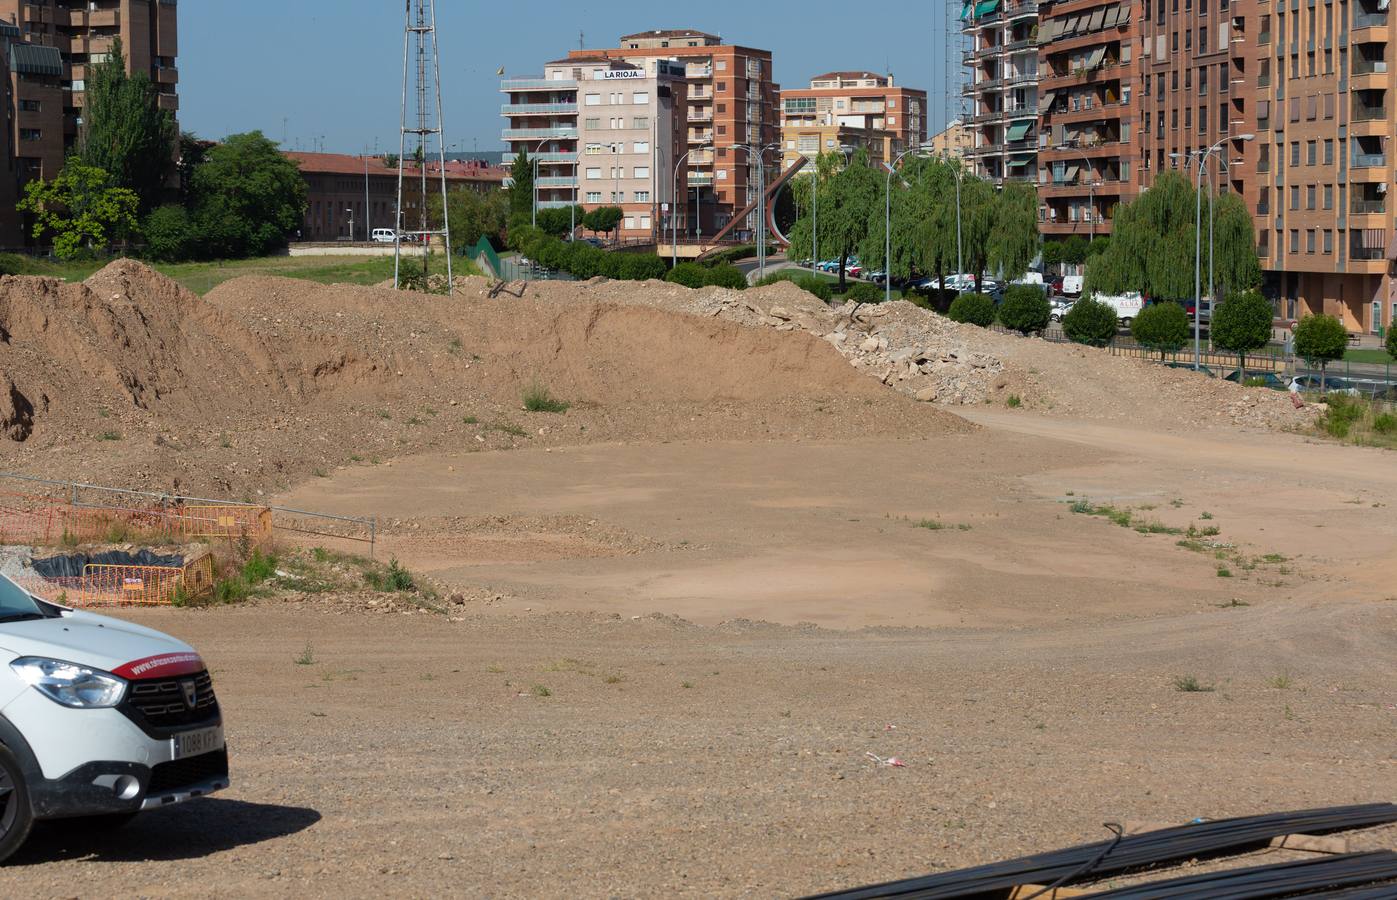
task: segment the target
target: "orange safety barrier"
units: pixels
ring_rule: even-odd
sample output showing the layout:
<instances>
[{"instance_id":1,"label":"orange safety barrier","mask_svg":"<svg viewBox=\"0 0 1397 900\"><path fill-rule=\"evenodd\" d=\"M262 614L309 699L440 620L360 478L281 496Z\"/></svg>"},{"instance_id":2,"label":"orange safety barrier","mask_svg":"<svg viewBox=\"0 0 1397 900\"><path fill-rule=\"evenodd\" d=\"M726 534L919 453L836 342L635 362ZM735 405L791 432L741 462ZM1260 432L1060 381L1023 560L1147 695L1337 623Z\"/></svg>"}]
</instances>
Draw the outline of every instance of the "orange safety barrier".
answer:
<instances>
[{"instance_id":1,"label":"orange safety barrier","mask_svg":"<svg viewBox=\"0 0 1397 900\"><path fill-rule=\"evenodd\" d=\"M211 590L213 582L213 562L211 554L203 554L180 567L89 564L84 567L84 575L77 577L50 577L26 576L15 580L24 589L37 596L65 606L80 608L172 605L181 592L188 599L200 598Z\"/></svg>"},{"instance_id":2,"label":"orange safety barrier","mask_svg":"<svg viewBox=\"0 0 1397 900\"><path fill-rule=\"evenodd\" d=\"M0 544L14 544L151 543L221 540L246 540L258 547L272 537L274 525L272 512L269 507L239 504L129 508L76 506L53 503L49 497L9 498L0 504Z\"/></svg>"},{"instance_id":3,"label":"orange safety barrier","mask_svg":"<svg viewBox=\"0 0 1397 900\"><path fill-rule=\"evenodd\" d=\"M251 505L192 505L181 507L181 516L190 523L189 536L229 539L247 538L257 545L271 536L273 527L272 511L267 507Z\"/></svg>"}]
</instances>

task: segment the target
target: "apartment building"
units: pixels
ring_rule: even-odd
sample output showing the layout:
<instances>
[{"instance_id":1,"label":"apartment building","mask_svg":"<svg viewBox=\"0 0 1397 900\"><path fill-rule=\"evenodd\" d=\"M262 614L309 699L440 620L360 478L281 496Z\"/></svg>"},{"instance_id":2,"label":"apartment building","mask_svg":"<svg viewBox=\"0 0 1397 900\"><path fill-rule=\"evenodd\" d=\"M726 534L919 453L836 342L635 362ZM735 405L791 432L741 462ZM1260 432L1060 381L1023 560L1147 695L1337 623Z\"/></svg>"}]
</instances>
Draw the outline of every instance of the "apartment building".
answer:
<instances>
[{"instance_id":1,"label":"apartment building","mask_svg":"<svg viewBox=\"0 0 1397 900\"><path fill-rule=\"evenodd\" d=\"M1351 332L1380 333L1397 321L1393 200L1388 197L1397 177L1391 152L1394 131L1391 17L1385 0L1359 0L1311 5L1252 0L1234 7L1233 15L1247 30L1239 65L1247 67L1246 88L1256 97L1245 130L1256 132L1256 140L1245 146L1245 193L1255 215L1259 257L1279 315L1291 318L1322 312L1337 316Z\"/></svg>"},{"instance_id":2,"label":"apartment building","mask_svg":"<svg viewBox=\"0 0 1397 900\"><path fill-rule=\"evenodd\" d=\"M1039 57L1036 39L1040 3L1036 0L967 0L962 13L962 28L965 44L963 63L971 70L963 88L967 102L963 124L971 132L972 144L967 154L977 174L999 184L1009 181L1037 182L1039 174Z\"/></svg>"},{"instance_id":3,"label":"apartment building","mask_svg":"<svg viewBox=\"0 0 1397 900\"><path fill-rule=\"evenodd\" d=\"M931 146L933 155L955 159L965 159L973 147L974 137L970 129L958 119L954 119L945 126L942 131L931 136L928 142Z\"/></svg>"},{"instance_id":4,"label":"apartment building","mask_svg":"<svg viewBox=\"0 0 1397 900\"><path fill-rule=\"evenodd\" d=\"M783 122L781 133L781 169L787 169L803 157L812 161L821 153L841 153L850 154L862 149L867 151L871 163L876 165L893 158L884 156L893 139L889 132L868 127L857 127L836 122L807 124L798 124Z\"/></svg>"},{"instance_id":5,"label":"apartment building","mask_svg":"<svg viewBox=\"0 0 1397 900\"><path fill-rule=\"evenodd\" d=\"M1138 121L1138 11L1128 2L1092 0L1051 0L1040 4L1043 19L1039 29L1040 185L1041 233L1061 239L1074 234L1089 238L1109 233L1116 206L1138 195L1141 142Z\"/></svg>"},{"instance_id":6,"label":"apartment building","mask_svg":"<svg viewBox=\"0 0 1397 900\"><path fill-rule=\"evenodd\" d=\"M689 130L687 66L664 58L642 58L632 62L596 55L581 55L545 64L543 79L507 79L501 86L511 100L502 108L509 125L501 135L514 153L525 152L539 164L536 185L539 208L563 207L575 202L589 209L601 206L619 206L625 212L619 236L623 239L650 239L667 226L670 210L683 217L687 192L683 171L675 177L675 164L685 151Z\"/></svg>"},{"instance_id":7,"label":"apartment building","mask_svg":"<svg viewBox=\"0 0 1397 900\"><path fill-rule=\"evenodd\" d=\"M687 84L682 118L686 126L684 171L679 180L695 193L695 201L681 209L681 233L712 234L756 198L758 149L776 144L780 137L777 110L778 87L772 80L772 60L770 51L723 43L720 37L687 28L643 32L620 37L618 48L573 51L569 56L575 59L603 58L638 66L647 60L662 59L683 65ZM768 168L777 164L775 155L763 152Z\"/></svg>"},{"instance_id":8,"label":"apartment building","mask_svg":"<svg viewBox=\"0 0 1397 900\"><path fill-rule=\"evenodd\" d=\"M891 160L906 149L924 144L927 140L926 91L897 86L893 77L860 71L844 71L822 74L810 80L808 88L783 90L780 95L783 142L787 142L786 132L807 132L816 128L845 127L855 134L878 133L882 143L878 158Z\"/></svg>"}]
</instances>

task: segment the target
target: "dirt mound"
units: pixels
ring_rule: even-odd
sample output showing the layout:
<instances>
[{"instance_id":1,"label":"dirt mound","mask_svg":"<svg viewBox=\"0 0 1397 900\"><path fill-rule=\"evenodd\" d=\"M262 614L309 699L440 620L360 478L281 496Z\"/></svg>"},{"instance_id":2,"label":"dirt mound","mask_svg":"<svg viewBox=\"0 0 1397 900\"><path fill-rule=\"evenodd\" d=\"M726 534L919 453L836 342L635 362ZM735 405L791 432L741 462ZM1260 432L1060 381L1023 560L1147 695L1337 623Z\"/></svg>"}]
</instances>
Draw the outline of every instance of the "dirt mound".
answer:
<instances>
[{"instance_id":1,"label":"dirt mound","mask_svg":"<svg viewBox=\"0 0 1397 900\"><path fill-rule=\"evenodd\" d=\"M346 464L379 462L428 448L471 450L616 441L842 438L875 434L908 436L969 428L961 421L884 390L850 369L826 343L806 333L778 334L719 319L589 297L565 304L535 298L444 297L276 278L241 278L226 283L201 299L139 263L120 260L79 286L34 277L0 279L0 336L10 348L0 367L0 465L67 478L249 496ZM522 410L523 391L536 384L571 406L561 415Z\"/></svg>"},{"instance_id":2,"label":"dirt mound","mask_svg":"<svg viewBox=\"0 0 1397 900\"><path fill-rule=\"evenodd\" d=\"M1073 417L1135 422L1149 428L1249 427L1284 430L1306 426L1314 420L1313 408L1296 410L1287 394L1251 388L1081 346L1047 342L955 323L937 314L902 301L886 304L829 306L788 281L740 292L717 288L691 289L661 282L633 283L595 279L582 283L542 282L527 285L523 296L567 303L591 300L644 305L784 331L805 331L830 343L858 370L908 395L945 405L1005 404L1012 395L1021 406ZM463 292L479 294L488 289L483 279L461 279Z\"/></svg>"}]
</instances>

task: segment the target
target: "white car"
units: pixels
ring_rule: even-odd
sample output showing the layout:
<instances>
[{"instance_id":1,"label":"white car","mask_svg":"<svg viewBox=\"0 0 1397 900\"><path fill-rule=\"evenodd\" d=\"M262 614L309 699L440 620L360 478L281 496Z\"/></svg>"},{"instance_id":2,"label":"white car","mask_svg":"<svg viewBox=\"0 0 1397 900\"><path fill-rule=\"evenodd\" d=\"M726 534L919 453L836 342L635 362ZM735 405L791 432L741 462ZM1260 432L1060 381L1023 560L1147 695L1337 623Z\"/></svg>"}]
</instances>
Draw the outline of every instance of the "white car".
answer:
<instances>
[{"instance_id":1,"label":"white car","mask_svg":"<svg viewBox=\"0 0 1397 900\"><path fill-rule=\"evenodd\" d=\"M1075 301L1068 299L1059 297L1050 299L1050 321L1055 322L1061 322L1074 305Z\"/></svg>"},{"instance_id":2,"label":"white car","mask_svg":"<svg viewBox=\"0 0 1397 900\"><path fill-rule=\"evenodd\" d=\"M397 233L392 229L373 229L371 235L371 241L377 243L394 243L397 239Z\"/></svg>"},{"instance_id":3,"label":"white car","mask_svg":"<svg viewBox=\"0 0 1397 900\"><path fill-rule=\"evenodd\" d=\"M206 667L195 649L160 632L108 617L61 607L33 597L6 577L0 576L0 861L22 846L35 820L96 817L109 825L119 824L139 812L211 794L230 785L221 711Z\"/></svg>"}]
</instances>

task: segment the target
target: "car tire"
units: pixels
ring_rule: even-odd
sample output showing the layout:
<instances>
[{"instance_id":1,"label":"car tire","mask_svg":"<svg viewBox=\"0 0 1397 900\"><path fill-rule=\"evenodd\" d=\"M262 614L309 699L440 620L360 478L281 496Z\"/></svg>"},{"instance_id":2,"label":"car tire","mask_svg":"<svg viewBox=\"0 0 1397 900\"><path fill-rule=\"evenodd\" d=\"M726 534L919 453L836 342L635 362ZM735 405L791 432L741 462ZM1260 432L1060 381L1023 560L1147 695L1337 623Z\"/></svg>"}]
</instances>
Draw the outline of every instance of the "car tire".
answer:
<instances>
[{"instance_id":1,"label":"car tire","mask_svg":"<svg viewBox=\"0 0 1397 900\"><path fill-rule=\"evenodd\" d=\"M28 837L34 821L28 789L20 764L14 755L7 747L0 745L0 864L18 850Z\"/></svg>"}]
</instances>

